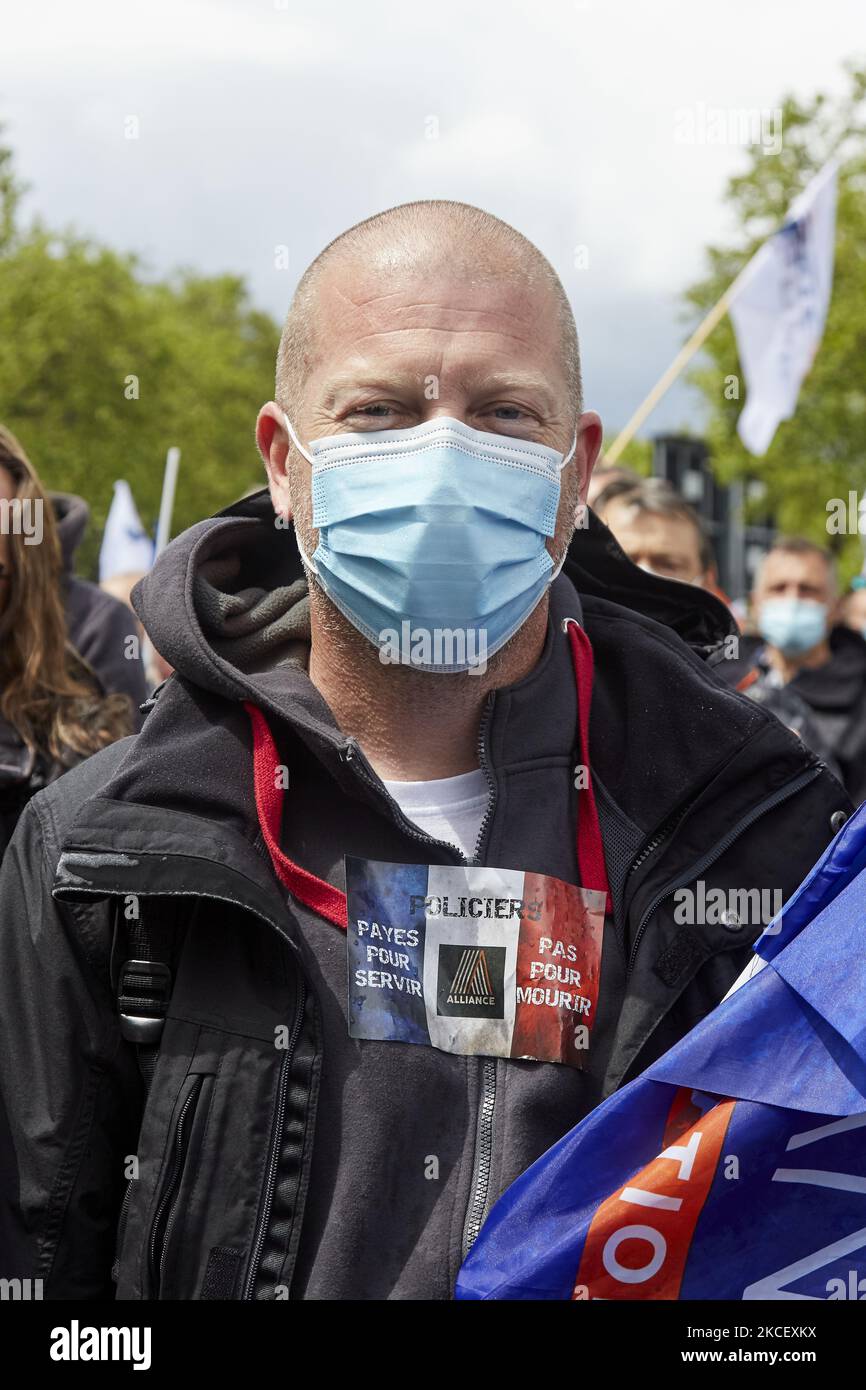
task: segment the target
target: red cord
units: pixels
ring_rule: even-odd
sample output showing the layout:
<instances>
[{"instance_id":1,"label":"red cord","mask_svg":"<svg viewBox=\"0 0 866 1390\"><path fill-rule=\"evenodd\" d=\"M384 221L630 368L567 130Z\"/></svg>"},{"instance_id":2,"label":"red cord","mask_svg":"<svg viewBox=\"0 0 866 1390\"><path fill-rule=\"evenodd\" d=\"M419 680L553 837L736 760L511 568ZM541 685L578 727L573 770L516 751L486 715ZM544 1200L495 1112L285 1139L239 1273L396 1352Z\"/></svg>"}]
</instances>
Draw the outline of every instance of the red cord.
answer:
<instances>
[{"instance_id":1,"label":"red cord","mask_svg":"<svg viewBox=\"0 0 866 1390\"><path fill-rule=\"evenodd\" d=\"M606 900L606 912L613 912L594 791L590 772L589 749L589 725L593 683L594 660L591 643L584 629L574 620L567 620L565 624L570 643L577 691L580 752L581 760L587 771L587 782L580 805L577 832L577 854L581 886L604 893Z\"/></svg>"},{"instance_id":2,"label":"red cord","mask_svg":"<svg viewBox=\"0 0 866 1390\"><path fill-rule=\"evenodd\" d=\"M319 915L345 930L348 922L347 901L345 894L307 871L286 856L280 846L283 794L276 781L278 762L276 746L264 715L252 702L243 702L252 724L255 799L260 826L278 878L293 895ZM583 792L578 820L577 855L582 886L605 894L607 913L612 909L596 804L590 776ZM568 620L566 628L570 642L578 699L580 754L583 763L589 771L589 720L593 681L593 656L591 644L583 628L574 620Z\"/></svg>"},{"instance_id":3,"label":"red cord","mask_svg":"<svg viewBox=\"0 0 866 1390\"><path fill-rule=\"evenodd\" d=\"M262 712L250 702L243 703L251 720L253 735L254 790L259 823L277 875L294 896L318 914L345 930L348 924L347 900L345 895L333 886L311 874L289 859L279 845L282 814L283 791L276 785L277 751L270 729Z\"/></svg>"}]
</instances>

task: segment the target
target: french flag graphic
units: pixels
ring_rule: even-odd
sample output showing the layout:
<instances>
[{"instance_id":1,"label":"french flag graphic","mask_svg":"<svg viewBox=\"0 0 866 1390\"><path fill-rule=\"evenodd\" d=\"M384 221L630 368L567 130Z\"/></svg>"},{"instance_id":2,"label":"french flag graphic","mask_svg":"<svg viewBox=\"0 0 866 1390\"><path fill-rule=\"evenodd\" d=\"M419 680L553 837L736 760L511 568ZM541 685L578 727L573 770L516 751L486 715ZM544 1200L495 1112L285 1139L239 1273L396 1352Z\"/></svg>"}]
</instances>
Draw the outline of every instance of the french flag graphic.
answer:
<instances>
[{"instance_id":1,"label":"french flag graphic","mask_svg":"<svg viewBox=\"0 0 866 1390\"><path fill-rule=\"evenodd\" d=\"M422 1044L452 1053L527 1058L581 1067L586 1058L597 1004L605 896L540 874L481 866L401 865L346 858L350 1035L357 1038Z\"/></svg>"}]
</instances>

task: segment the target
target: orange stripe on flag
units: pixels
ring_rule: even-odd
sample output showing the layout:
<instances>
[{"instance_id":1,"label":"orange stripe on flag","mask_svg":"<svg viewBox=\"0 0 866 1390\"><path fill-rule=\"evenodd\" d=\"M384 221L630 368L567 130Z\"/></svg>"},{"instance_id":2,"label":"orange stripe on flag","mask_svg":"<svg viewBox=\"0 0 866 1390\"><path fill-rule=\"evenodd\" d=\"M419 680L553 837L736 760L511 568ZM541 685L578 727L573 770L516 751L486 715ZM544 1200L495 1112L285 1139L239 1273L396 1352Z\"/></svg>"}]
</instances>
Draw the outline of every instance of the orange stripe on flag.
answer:
<instances>
[{"instance_id":1,"label":"orange stripe on flag","mask_svg":"<svg viewBox=\"0 0 866 1390\"><path fill-rule=\"evenodd\" d=\"M667 1148L599 1206L588 1231L571 1299L634 1300L677 1300L691 1241L714 1177L735 1101L726 1100L699 1115L688 1090L679 1090L673 1102L664 1135Z\"/></svg>"}]
</instances>

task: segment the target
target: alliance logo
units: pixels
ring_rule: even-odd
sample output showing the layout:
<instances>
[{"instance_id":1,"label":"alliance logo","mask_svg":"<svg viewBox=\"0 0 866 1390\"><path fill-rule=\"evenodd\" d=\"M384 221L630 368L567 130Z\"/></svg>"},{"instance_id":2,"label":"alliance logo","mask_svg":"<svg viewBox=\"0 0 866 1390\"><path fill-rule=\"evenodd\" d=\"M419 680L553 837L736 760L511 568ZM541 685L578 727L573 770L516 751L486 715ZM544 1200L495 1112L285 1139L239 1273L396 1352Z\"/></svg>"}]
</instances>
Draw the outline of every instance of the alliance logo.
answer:
<instances>
[{"instance_id":1,"label":"alliance logo","mask_svg":"<svg viewBox=\"0 0 866 1390\"><path fill-rule=\"evenodd\" d=\"M504 975L506 948L498 946L479 947L440 944L439 951L437 1001L437 1014L443 1016L504 1018Z\"/></svg>"}]
</instances>

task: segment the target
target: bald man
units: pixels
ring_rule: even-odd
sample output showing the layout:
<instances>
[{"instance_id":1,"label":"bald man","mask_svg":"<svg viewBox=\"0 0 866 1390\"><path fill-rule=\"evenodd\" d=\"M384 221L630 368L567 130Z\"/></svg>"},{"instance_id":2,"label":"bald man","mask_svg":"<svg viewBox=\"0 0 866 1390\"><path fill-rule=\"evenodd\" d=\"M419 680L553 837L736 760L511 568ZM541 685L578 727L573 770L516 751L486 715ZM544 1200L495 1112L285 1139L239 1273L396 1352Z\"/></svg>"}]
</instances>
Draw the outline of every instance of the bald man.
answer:
<instances>
[{"instance_id":1,"label":"bald man","mask_svg":"<svg viewBox=\"0 0 866 1390\"><path fill-rule=\"evenodd\" d=\"M513 228L467 204L430 202L395 208L353 228L327 247L301 279L280 342L275 398L260 411L256 430L268 486L177 538L133 596L144 627L175 670L136 737L94 758L31 802L0 876L0 1007L9 1041L0 1058L7 1124L1 1177L3 1274L44 1279L46 1297L148 1299L450 1299L458 1269L496 1198L549 1146L710 1010L741 971L764 924L739 902L789 895L850 809L844 793L819 762L758 706L720 688L711 668L734 631L723 605L698 589L642 573L584 505L602 434L598 415L583 408L577 334L565 291L545 257Z\"/></svg>"}]
</instances>

